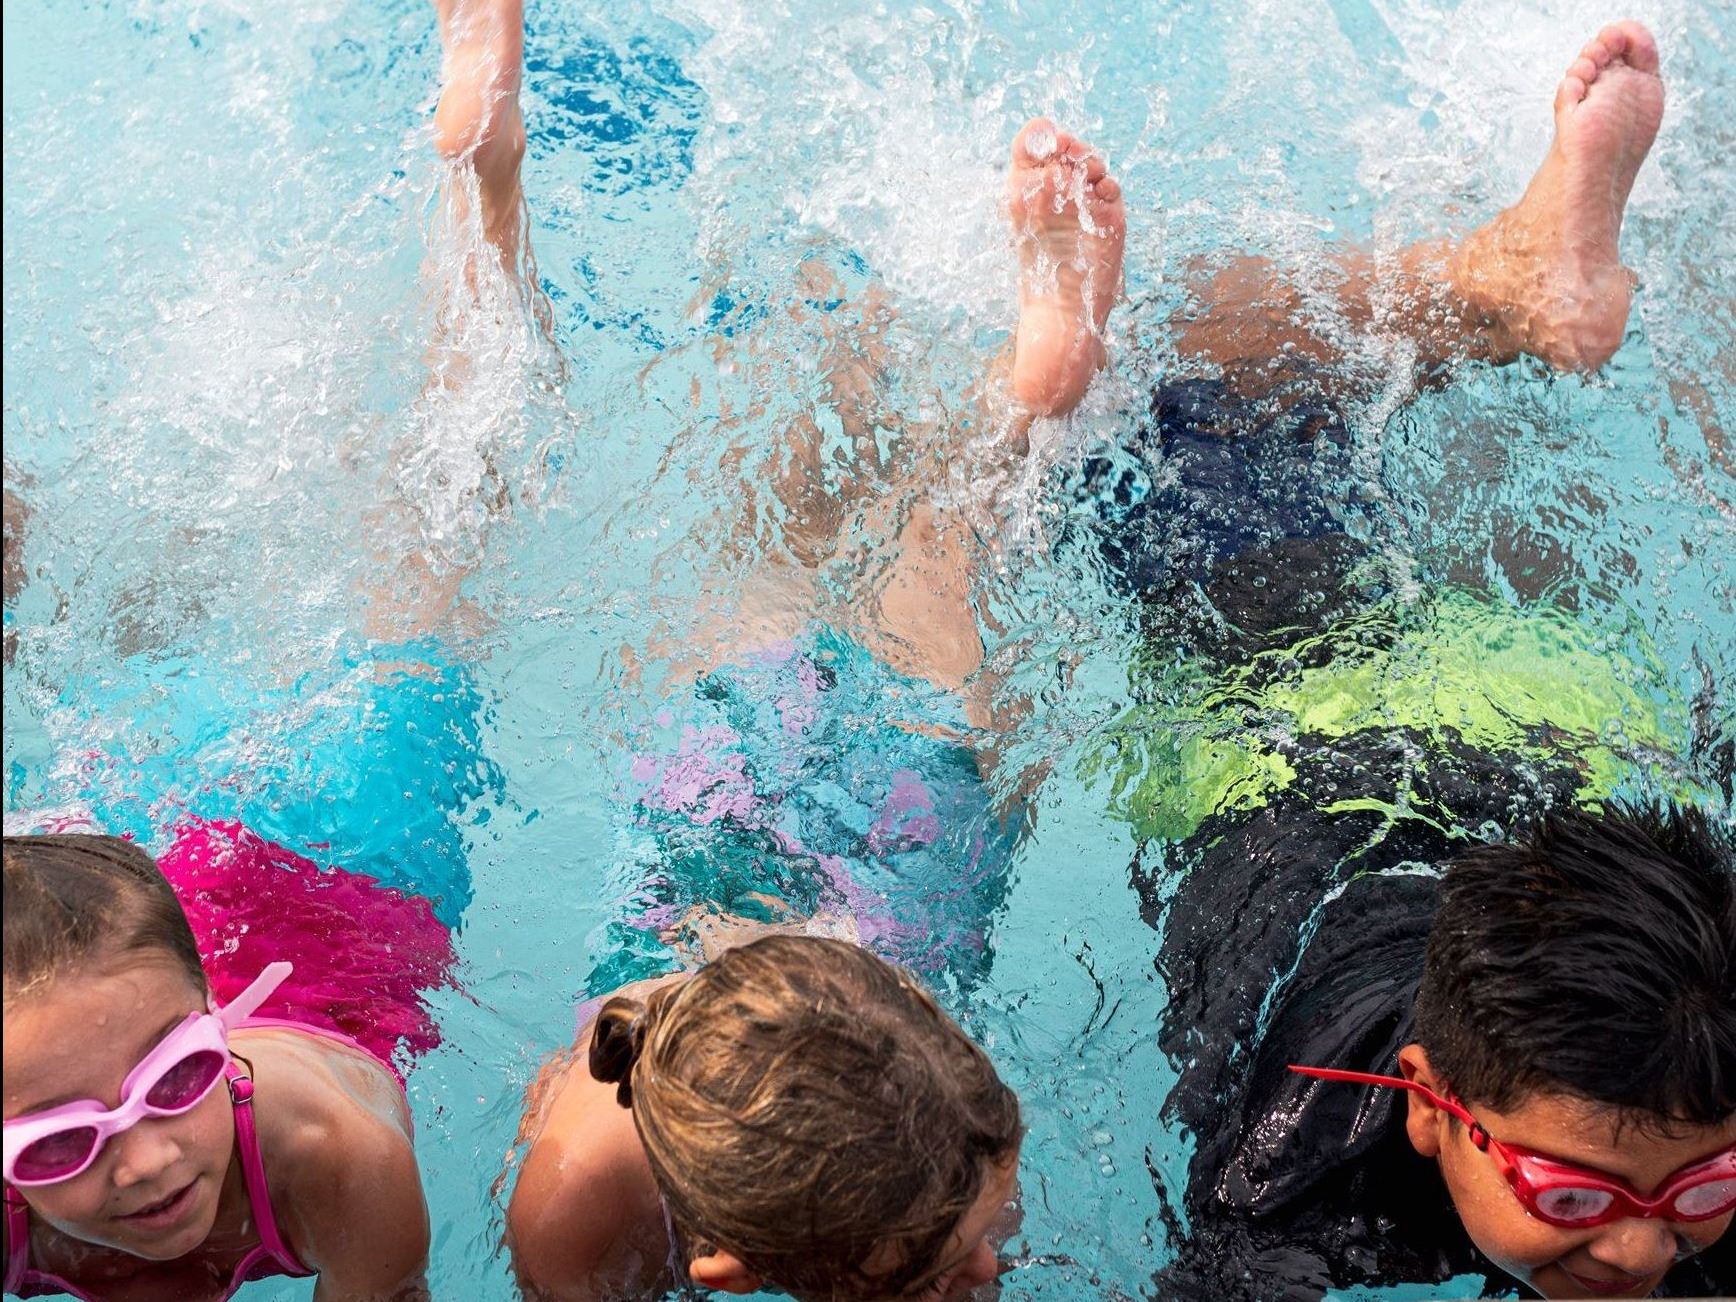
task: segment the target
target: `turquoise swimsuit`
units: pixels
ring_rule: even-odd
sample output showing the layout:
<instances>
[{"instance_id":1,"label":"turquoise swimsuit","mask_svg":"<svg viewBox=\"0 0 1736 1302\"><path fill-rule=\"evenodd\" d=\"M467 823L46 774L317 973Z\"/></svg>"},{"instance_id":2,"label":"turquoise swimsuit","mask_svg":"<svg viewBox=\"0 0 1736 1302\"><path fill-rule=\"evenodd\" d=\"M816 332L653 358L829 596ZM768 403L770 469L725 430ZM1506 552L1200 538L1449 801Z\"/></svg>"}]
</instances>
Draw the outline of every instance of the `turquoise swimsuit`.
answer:
<instances>
[{"instance_id":1,"label":"turquoise swimsuit","mask_svg":"<svg viewBox=\"0 0 1736 1302\"><path fill-rule=\"evenodd\" d=\"M69 685L67 695L83 719L126 719L125 748L95 750L62 763L30 798L33 806L78 806L102 829L147 843L184 815L242 822L266 839L326 864L336 864L431 900L441 921L454 926L472 896L462 825L467 809L502 791L503 777L481 748L486 706L469 668L449 661L437 645L428 642L352 649L329 671L305 675L238 707L228 685L203 665L128 661L136 672L115 683Z\"/></svg>"}]
</instances>

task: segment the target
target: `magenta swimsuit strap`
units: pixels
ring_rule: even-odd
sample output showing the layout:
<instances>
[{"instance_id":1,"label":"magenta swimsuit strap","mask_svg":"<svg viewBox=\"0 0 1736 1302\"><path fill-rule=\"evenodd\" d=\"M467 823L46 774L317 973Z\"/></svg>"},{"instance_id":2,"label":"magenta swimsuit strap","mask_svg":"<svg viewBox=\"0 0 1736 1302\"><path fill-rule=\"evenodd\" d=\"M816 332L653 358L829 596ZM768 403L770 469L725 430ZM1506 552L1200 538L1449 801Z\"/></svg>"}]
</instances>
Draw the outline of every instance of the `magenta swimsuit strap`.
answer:
<instances>
[{"instance_id":1,"label":"magenta swimsuit strap","mask_svg":"<svg viewBox=\"0 0 1736 1302\"><path fill-rule=\"evenodd\" d=\"M251 1104L254 1082L231 1061L225 1073L232 1101L237 1145L245 1187L260 1242L236 1267L223 1298L230 1298L245 1283L275 1274L301 1278L314 1274L298 1260L283 1239L273 1212ZM31 1269L29 1262L29 1218L27 1204L11 1186L5 1188L8 1248L4 1285L6 1291L24 1297L62 1291L84 1302L97 1301L58 1276Z\"/></svg>"},{"instance_id":2,"label":"magenta swimsuit strap","mask_svg":"<svg viewBox=\"0 0 1736 1302\"><path fill-rule=\"evenodd\" d=\"M275 1219L251 1105L254 1087L251 1078L240 1071L232 1061L225 1070L232 1099L237 1143L245 1183L260 1243L237 1267L226 1298L250 1279L278 1273L294 1277L304 1277L314 1274L295 1257L283 1239ZM254 1273L259 1267L276 1267L267 1269Z\"/></svg>"},{"instance_id":3,"label":"magenta swimsuit strap","mask_svg":"<svg viewBox=\"0 0 1736 1302\"><path fill-rule=\"evenodd\" d=\"M20 1294L29 1270L29 1224L28 1209L21 1197L8 1183L5 1187L4 1194L8 1250L4 1276L4 1289L6 1293Z\"/></svg>"}]
</instances>

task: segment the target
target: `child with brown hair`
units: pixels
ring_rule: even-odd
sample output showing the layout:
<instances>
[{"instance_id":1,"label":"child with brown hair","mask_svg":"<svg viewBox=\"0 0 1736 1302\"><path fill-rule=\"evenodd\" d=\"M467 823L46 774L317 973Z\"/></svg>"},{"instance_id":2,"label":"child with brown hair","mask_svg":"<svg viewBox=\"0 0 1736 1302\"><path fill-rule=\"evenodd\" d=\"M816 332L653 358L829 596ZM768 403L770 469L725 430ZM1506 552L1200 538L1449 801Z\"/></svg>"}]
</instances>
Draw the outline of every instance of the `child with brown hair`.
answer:
<instances>
[{"instance_id":1,"label":"child with brown hair","mask_svg":"<svg viewBox=\"0 0 1736 1302\"><path fill-rule=\"evenodd\" d=\"M245 1282L270 1276L318 1276L316 1299L421 1298L429 1231L404 1092L388 1063L320 1017L310 1021L278 991L293 965L271 961L220 1008L213 994L223 955L201 955L198 939L167 877L143 850L115 837L57 834L4 839L4 1061L5 1289L20 1296L228 1298ZM339 954L324 987L357 1001ZM393 1019L393 1009L379 1003L358 1012L364 1022Z\"/></svg>"},{"instance_id":2,"label":"child with brown hair","mask_svg":"<svg viewBox=\"0 0 1736 1302\"><path fill-rule=\"evenodd\" d=\"M520 1138L529 1145L506 1221L515 1267L528 1297L586 1299L646 1293L688 1282L735 1294L776 1287L802 1299L955 1298L995 1278L999 1268L988 1235L1013 1195L1022 1130L1018 1103L989 1060L912 977L852 943L810 936L771 935L730 950L699 971L626 988L604 1001L571 1050L553 1060L533 1087Z\"/></svg>"}]
</instances>

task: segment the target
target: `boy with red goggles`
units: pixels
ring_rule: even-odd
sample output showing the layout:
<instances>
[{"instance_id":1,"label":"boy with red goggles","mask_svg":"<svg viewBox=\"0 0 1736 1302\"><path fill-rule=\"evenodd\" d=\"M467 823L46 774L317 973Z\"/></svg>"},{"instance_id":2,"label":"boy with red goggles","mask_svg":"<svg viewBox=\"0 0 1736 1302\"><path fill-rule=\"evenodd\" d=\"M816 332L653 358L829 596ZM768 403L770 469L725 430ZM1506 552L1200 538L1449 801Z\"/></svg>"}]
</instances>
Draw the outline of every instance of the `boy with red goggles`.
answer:
<instances>
[{"instance_id":1,"label":"boy with red goggles","mask_svg":"<svg viewBox=\"0 0 1736 1302\"><path fill-rule=\"evenodd\" d=\"M1691 808L1616 808L1550 813L1512 843L1482 845L1452 859L1443 876L1403 869L1366 873L1326 896L1302 931L1308 940L1259 1021L1257 1041L1220 1079L1239 1083L1208 1103L1187 1068L1169 1104L1200 1137L1185 1203L1190 1230L1160 1281L1160 1295L1301 1302L1355 1284L1452 1280L1446 1296L1510 1290L1516 1280L1528 1298L1736 1295L1736 1039L1736 876L1729 830Z\"/></svg>"}]
</instances>

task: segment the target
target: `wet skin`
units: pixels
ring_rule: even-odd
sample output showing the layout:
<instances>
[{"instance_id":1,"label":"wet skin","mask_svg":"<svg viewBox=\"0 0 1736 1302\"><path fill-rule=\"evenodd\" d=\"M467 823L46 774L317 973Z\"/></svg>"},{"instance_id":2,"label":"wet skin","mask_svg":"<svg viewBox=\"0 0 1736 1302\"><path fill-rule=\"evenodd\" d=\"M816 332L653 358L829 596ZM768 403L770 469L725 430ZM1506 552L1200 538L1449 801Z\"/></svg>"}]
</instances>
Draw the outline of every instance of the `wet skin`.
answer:
<instances>
[{"instance_id":1,"label":"wet skin","mask_svg":"<svg viewBox=\"0 0 1736 1302\"><path fill-rule=\"evenodd\" d=\"M1658 1287L1677 1260L1708 1249L1730 1228L1734 1214L1696 1222L1633 1218L1581 1229L1558 1228L1530 1215L1510 1189L1493 1159L1472 1143L1468 1128L1421 1096L1411 1093L1406 1127L1413 1146L1424 1157L1436 1159L1466 1231L1481 1252L1502 1269L1546 1298L1646 1297ZM1616 1109L1561 1094L1533 1094L1503 1112L1466 1101L1466 1105L1494 1138L1624 1181L1641 1195L1650 1196L1676 1172L1736 1144L1736 1115L1715 1126L1678 1126L1668 1134L1623 1121ZM1403 1049L1399 1062L1407 1077L1439 1092L1446 1087L1419 1044Z\"/></svg>"},{"instance_id":2,"label":"wet skin","mask_svg":"<svg viewBox=\"0 0 1736 1302\"><path fill-rule=\"evenodd\" d=\"M293 1254L318 1275L315 1299L423 1299L428 1226L403 1095L386 1069L363 1052L297 1031L258 1027L233 1033L230 1048L255 1081L254 1118L280 1230ZM105 1297L219 1297L236 1265L261 1242L236 1149L233 1105L221 1084L190 1110L175 1117L150 1117L109 1139L88 1169L67 1181L19 1190L30 1208L32 1265ZM208 1011L207 994L175 960L136 950L116 960L57 972L32 988L6 991L3 1094L6 1119L86 1098L116 1108L124 1080L141 1059L193 1011Z\"/></svg>"},{"instance_id":3,"label":"wet skin","mask_svg":"<svg viewBox=\"0 0 1736 1302\"><path fill-rule=\"evenodd\" d=\"M207 1240L217 1224L234 1152L234 1119L227 1092L219 1087L183 1116L154 1119L110 1138L91 1167L73 1179L24 1191L33 1215L71 1239L153 1261L166 1261L185 1255ZM7 1002L4 1047L4 1114L7 1119L85 1098L118 1107L122 1082L135 1065L191 1012L206 1010L205 994L173 963L146 961L128 971L77 980L56 980L46 989ZM138 1215L184 1190L170 1222Z\"/></svg>"}]
</instances>

